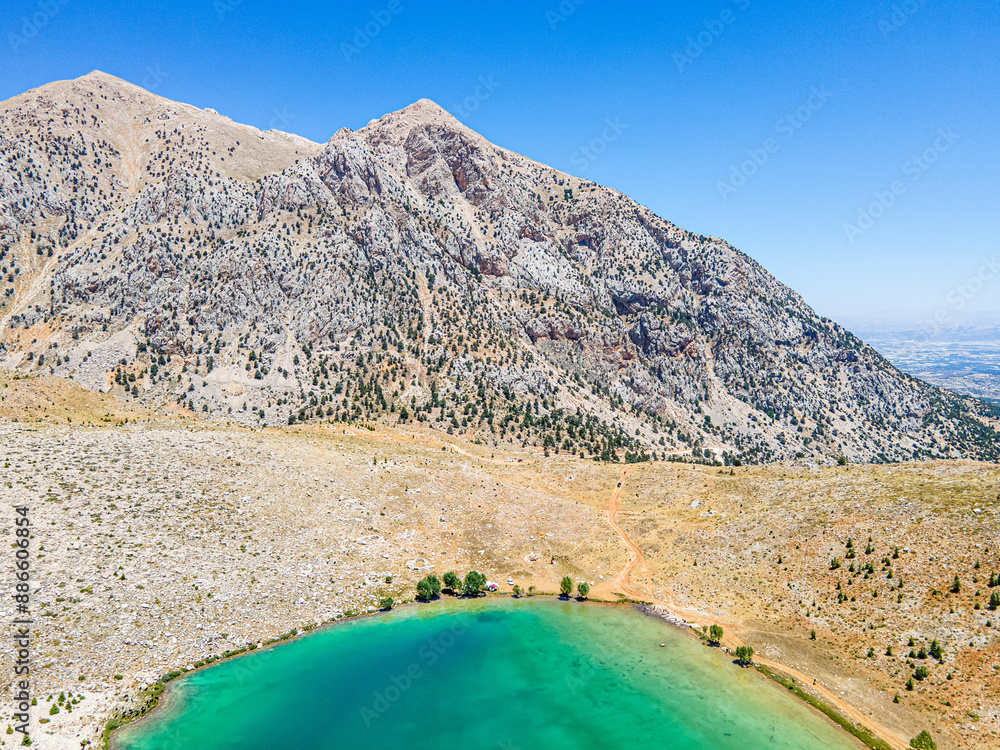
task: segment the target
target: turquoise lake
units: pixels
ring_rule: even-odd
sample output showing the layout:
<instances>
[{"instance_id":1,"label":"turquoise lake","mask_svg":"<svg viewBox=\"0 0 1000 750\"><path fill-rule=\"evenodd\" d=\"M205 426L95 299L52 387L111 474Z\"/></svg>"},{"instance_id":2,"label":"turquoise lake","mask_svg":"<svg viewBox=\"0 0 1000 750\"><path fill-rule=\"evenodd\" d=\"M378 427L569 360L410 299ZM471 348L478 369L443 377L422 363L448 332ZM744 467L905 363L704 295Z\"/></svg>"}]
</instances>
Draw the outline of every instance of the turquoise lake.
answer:
<instances>
[{"instance_id":1,"label":"turquoise lake","mask_svg":"<svg viewBox=\"0 0 1000 750\"><path fill-rule=\"evenodd\" d=\"M650 747L695 750L831 750L860 748L858 743L790 694L661 622L626 608L537 599L435 602L341 624L192 673L171 683L165 702L148 718L114 733L114 750L339 750L359 748L468 748L499 750Z\"/></svg>"}]
</instances>

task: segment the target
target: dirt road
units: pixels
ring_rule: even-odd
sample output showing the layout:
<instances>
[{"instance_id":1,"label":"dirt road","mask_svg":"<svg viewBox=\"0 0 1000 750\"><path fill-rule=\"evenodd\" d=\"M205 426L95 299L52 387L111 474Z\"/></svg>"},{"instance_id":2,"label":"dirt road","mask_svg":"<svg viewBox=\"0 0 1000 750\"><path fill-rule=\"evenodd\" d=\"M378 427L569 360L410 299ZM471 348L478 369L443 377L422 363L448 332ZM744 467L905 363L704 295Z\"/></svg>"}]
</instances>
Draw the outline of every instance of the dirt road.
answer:
<instances>
[{"instance_id":1,"label":"dirt road","mask_svg":"<svg viewBox=\"0 0 1000 750\"><path fill-rule=\"evenodd\" d=\"M675 617L691 620L691 613L634 588L630 581L631 572L644 559L641 550L618 525L615 518L619 508L619 498L628 473L628 469L622 469L618 483L611 495L608 505L606 519L607 523L620 537L631 553L630 560L617 572L610 585L612 592L624 594L627 598L649 601ZM878 723L858 709L848 704L841 698L818 683L813 684L813 678L795 669L755 654L755 662L798 680L804 689L810 689L829 705L834 707L846 718L862 726L897 750L906 750L910 747L906 740ZM724 645L733 649L743 643L735 635L728 635L724 640ZM695 615L694 620L700 619Z\"/></svg>"}]
</instances>

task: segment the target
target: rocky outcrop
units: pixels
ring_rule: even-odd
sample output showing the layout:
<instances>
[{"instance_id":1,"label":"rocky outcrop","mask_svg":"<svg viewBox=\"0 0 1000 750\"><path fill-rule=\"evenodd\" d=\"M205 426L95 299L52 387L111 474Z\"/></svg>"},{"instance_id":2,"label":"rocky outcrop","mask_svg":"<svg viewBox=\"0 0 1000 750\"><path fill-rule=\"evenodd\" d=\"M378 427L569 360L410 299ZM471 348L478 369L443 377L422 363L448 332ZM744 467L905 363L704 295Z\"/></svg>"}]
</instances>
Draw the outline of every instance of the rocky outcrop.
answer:
<instances>
[{"instance_id":1,"label":"rocky outcrop","mask_svg":"<svg viewBox=\"0 0 1000 750\"><path fill-rule=\"evenodd\" d=\"M489 143L426 99L356 130L341 129L324 145L236 124L216 114L161 99L109 76L94 74L30 92L0 105L4 158L0 163L0 250L4 252L2 359L34 372L42 354L51 373L73 376L80 364L58 352L82 336L93 345L127 330L146 348L105 374L132 399L183 405L200 413L257 425L331 417L394 419L405 410L445 430L470 426L500 438L603 453L614 449L665 453L708 448L723 461L761 461L801 454L881 461L936 455L998 458L994 431L977 416L975 404L906 376L836 323L822 318L750 258L722 240L685 232L613 190L564 174ZM567 441L564 421L578 412L617 436L602 444L590 430ZM495 399L506 387L512 399L501 406ZM139 369L136 387L122 368Z\"/></svg>"}]
</instances>

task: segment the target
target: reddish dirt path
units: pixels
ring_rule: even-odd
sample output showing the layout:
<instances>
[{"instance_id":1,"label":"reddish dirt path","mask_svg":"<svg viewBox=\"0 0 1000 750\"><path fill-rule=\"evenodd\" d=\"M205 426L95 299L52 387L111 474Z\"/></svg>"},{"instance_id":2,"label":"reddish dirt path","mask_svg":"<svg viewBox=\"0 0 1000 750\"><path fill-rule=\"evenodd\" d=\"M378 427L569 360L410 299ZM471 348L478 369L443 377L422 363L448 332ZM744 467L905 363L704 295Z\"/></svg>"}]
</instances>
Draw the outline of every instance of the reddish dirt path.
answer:
<instances>
[{"instance_id":1,"label":"reddish dirt path","mask_svg":"<svg viewBox=\"0 0 1000 750\"><path fill-rule=\"evenodd\" d=\"M649 601L676 617L698 620L703 618L699 615L691 613L633 588L630 581L631 572L644 559L641 550L616 523L615 516L619 508L619 497L629 470L623 469L616 487L611 494L608 506L606 520L608 524L620 537L631 553L631 558L615 576L610 584L612 592L620 592L632 599ZM800 671L755 654L754 659L757 663L796 679L804 689L811 689L829 705L836 708L842 716L862 726L897 750L908 750L909 744L899 735L876 722L869 716L847 703L839 696L815 682L812 677ZM723 644L733 649L742 643L738 637L727 635Z\"/></svg>"},{"instance_id":2,"label":"reddish dirt path","mask_svg":"<svg viewBox=\"0 0 1000 750\"><path fill-rule=\"evenodd\" d=\"M609 503L606 520L609 525L620 537L631 553L631 559L615 576L609 584L613 592L620 592L630 598L637 599L641 596L631 587L630 578L631 572L643 559L642 552L616 523L615 516L618 510L618 499L628 473L628 469L622 469L618 484L612 493Z\"/></svg>"}]
</instances>

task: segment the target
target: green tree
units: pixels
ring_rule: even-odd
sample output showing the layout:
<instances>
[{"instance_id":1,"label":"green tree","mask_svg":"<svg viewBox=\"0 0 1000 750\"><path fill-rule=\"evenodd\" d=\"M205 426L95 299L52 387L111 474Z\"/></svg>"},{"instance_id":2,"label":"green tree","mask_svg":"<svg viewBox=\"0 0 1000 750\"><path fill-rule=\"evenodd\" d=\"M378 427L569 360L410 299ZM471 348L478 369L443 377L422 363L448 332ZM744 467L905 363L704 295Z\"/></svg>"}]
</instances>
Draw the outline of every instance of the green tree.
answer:
<instances>
[{"instance_id":1,"label":"green tree","mask_svg":"<svg viewBox=\"0 0 1000 750\"><path fill-rule=\"evenodd\" d=\"M996 591L992 591L990 599L988 605L988 610L994 611L1000 608L1000 594Z\"/></svg>"},{"instance_id":2,"label":"green tree","mask_svg":"<svg viewBox=\"0 0 1000 750\"><path fill-rule=\"evenodd\" d=\"M943 662L943 649L939 644L936 639L934 639L928 651L931 657L936 658L939 662Z\"/></svg>"},{"instance_id":3,"label":"green tree","mask_svg":"<svg viewBox=\"0 0 1000 750\"><path fill-rule=\"evenodd\" d=\"M937 744L926 730L922 730L917 736L910 740L910 746L918 750L937 750Z\"/></svg>"},{"instance_id":4,"label":"green tree","mask_svg":"<svg viewBox=\"0 0 1000 750\"><path fill-rule=\"evenodd\" d=\"M471 597L477 597L483 592L486 582L486 577L482 574L473 570L468 573L465 578L462 589L465 595Z\"/></svg>"},{"instance_id":5,"label":"green tree","mask_svg":"<svg viewBox=\"0 0 1000 750\"><path fill-rule=\"evenodd\" d=\"M563 597L568 597L571 595L573 588L573 584L571 578L568 576L564 576L560 584L560 592Z\"/></svg>"},{"instance_id":6,"label":"green tree","mask_svg":"<svg viewBox=\"0 0 1000 750\"><path fill-rule=\"evenodd\" d=\"M519 585L515 584L513 587L513 594L515 597L519 597L524 593Z\"/></svg>"},{"instance_id":7,"label":"green tree","mask_svg":"<svg viewBox=\"0 0 1000 750\"><path fill-rule=\"evenodd\" d=\"M419 581L417 585L417 599L424 601L428 601L438 596L441 591L441 582L435 575L429 574Z\"/></svg>"},{"instance_id":8,"label":"green tree","mask_svg":"<svg viewBox=\"0 0 1000 750\"><path fill-rule=\"evenodd\" d=\"M710 642L716 644L720 643L724 633L723 627L717 624L712 624L709 630L709 638Z\"/></svg>"},{"instance_id":9,"label":"green tree","mask_svg":"<svg viewBox=\"0 0 1000 750\"><path fill-rule=\"evenodd\" d=\"M926 666L919 666L914 670L913 676L916 680L921 681L925 679L929 676L929 672Z\"/></svg>"},{"instance_id":10,"label":"green tree","mask_svg":"<svg viewBox=\"0 0 1000 750\"><path fill-rule=\"evenodd\" d=\"M961 583L959 578L957 574L956 574L950 589L951 593L957 594L961 592Z\"/></svg>"},{"instance_id":11,"label":"green tree","mask_svg":"<svg viewBox=\"0 0 1000 750\"><path fill-rule=\"evenodd\" d=\"M752 664L754 649L750 646L738 646L735 651L738 663L742 666L747 666Z\"/></svg>"},{"instance_id":12,"label":"green tree","mask_svg":"<svg viewBox=\"0 0 1000 750\"><path fill-rule=\"evenodd\" d=\"M454 592L458 592L462 584L461 580L454 571L449 571L444 574L443 579L444 586Z\"/></svg>"},{"instance_id":13,"label":"green tree","mask_svg":"<svg viewBox=\"0 0 1000 750\"><path fill-rule=\"evenodd\" d=\"M580 598L585 599L588 597L590 590L590 585L585 580L579 583L577 587Z\"/></svg>"},{"instance_id":14,"label":"green tree","mask_svg":"<svg viewBox=\"0 0 1000 750\"><path fill-rule=\"evenodd\" d=\"M394 600L392 596L387 596L380 599L380 608L384 610L391 610L394 606Z\"/></svg>"}]
</instances>

